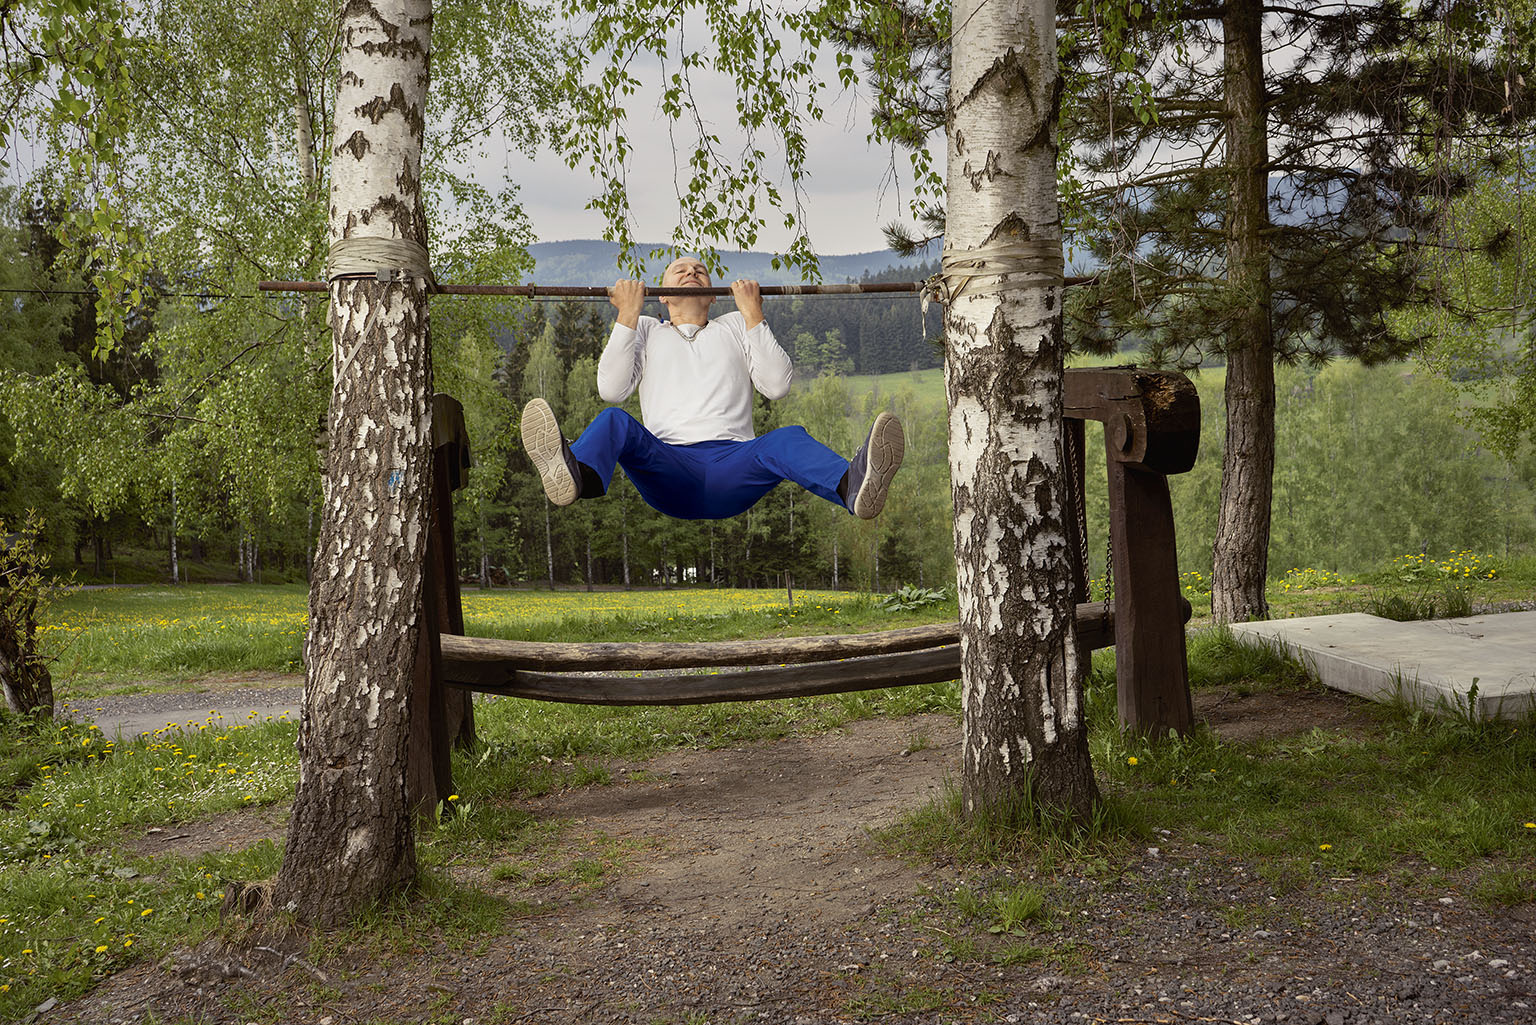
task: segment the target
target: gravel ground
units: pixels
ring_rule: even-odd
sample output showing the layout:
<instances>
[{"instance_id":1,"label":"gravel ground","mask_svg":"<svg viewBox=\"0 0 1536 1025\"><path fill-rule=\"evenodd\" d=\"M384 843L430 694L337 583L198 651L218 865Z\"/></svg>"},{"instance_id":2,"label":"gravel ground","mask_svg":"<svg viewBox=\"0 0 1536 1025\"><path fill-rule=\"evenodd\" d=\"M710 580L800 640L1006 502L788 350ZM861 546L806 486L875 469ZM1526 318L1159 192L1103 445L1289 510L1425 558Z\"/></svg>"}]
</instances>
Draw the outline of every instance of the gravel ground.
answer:
<instances>
[{"instance_id":1,"label":"gravel ground","mask_svg":"<svg viewBox=\"0 0 1536 1025\"><path fill-rule=\"evenodd\" d=\"M56 716L80 721L91 720L109 737L118 735L126 739L167 727L192 728L217 716L242 721L252 716L276 718L285 714L296 720L302 701L303 676L292 674L255 673L222 679L202 681L191 690L100 696L75 702L60 702L55 709Z\"/></svg>"},{"instance_id":2,"label":"gravel ground","mask_svg":"<svg viewBox=\"0 0 1536 1025\"><path fill-rule=\"evenodd\" d=\"M1486 908L1466 898L1476 871L1437 876L1426 866L1407 866L1418 881L1388 878L1314 876L1278 890L1251 865L1185 837L1165 835L1133 857L1063 877L1023 863L987 879L961 878L956 865L907 862L887 852L869 833L928 801L957 773L958 729L949 719L931 716L855 723L836 733L723 750L672 752L642 763L613 766L616 783L561 791L524 805L540 821L566 823L556 850L538 855L557 870L600 850L623 850L619 864L592 889L555 870L532 882L495 869L526 856L510 847L504 859L455 862L448 869L460 884L508 900L504 924L492 933L457 934L429 926L430 909L416 908L405 935L215 941L122 971L76 1003L51 1009L39 1020L79 1022L266 1022L619 1023L623 1025L883 1022L1176 1023L1359 1025L1429 1022L1536 1023L1536 908ZM1202 715L1230 738L1369 722L1352 699L1308 692L1283 697L1201 694ZM1024 880L1046 887L1047 917L1001 935L960 913L951 895L959 884L992 891ZM266 809L138 839L141 851L189 853L282 835L281 810Z\"/></svg>"}]
</instances>

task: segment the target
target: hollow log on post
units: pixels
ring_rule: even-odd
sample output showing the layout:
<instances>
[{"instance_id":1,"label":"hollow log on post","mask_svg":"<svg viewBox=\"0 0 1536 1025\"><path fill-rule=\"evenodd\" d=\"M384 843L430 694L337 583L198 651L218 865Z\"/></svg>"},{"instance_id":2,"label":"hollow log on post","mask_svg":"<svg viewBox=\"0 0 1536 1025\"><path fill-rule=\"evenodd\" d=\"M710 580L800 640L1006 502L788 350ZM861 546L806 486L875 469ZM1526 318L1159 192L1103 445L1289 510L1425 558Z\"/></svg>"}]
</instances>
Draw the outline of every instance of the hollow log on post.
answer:
<instances>
[{"instance_id":1,"label":"hollow log on post","mask_svg":"<svg viewBox=\"0 0 1536 1025\"><path fill-rule=\"evenodd\" d=\"M960 676L959 624L938 624L872 634L684 644L647 642L625 643L556 644L444 635L441 640L443 680L453 687L524 698L583 704L683 704L792 697L948 681ZM1085 649L1105 648L1116 641L1114 610L1105 602L1078 605L1074 614L1077 643ZM748 671L707 675L676 673L624 678L575 674L726 667L731 666L768 666ZM1188 603L1180 600L1181 629L1190 612Z\"/></svg>"},{"instance_id":2,"label":"hollow log on post","mask_svg":"<svg viewBox=\"0 0 1536 1025\"><path fill-rule=\"evenodd\" d=\"M1183 624L1189 618L1179 589L1175 537L1167 476L1192 469L1198 448L1200 420L1199 396L1184 374L1134 369L1069 370L1063 379L1067 416L1104 422L1110 517L1109 531L1113 558L1118 715L1121 730L1161 735L1170 731L1185 734L1193 727Z\"/></svg>"},{"instance_id":3,"label":"hollow log on post","mask_svg":"<svg viewBox=\"0 0 1536 1025\"><path fill-rule=\"evenodd\" d=\"M462 486L469 463L469 450L461 403L440 393L433 398L433 488L424 570L421 614L424 627L418 649L411 714L409 789L411 802L419 814L431 814L445 803L453 790L451 771L451 746L472 744L474 736L473 709L469 692L445 685L442 667L441 636L463 633L463 620L453 535L452 493Z\"/></svg>"}]
</instances>

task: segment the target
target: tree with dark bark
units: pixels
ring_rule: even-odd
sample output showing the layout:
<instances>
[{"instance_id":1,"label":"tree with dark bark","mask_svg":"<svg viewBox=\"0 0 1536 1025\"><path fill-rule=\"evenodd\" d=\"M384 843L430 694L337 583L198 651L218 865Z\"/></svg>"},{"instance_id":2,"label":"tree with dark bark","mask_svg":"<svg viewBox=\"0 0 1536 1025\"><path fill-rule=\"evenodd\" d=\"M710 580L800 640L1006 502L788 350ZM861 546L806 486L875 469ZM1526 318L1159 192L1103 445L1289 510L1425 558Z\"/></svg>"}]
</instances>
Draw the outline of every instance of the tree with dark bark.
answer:
<instances>
[{"instance_id":1,"label":"tree with dark bark","mask_svg":"<svg viewBox=\"0 0 1536 1025\"><path fill-rule=\"evenodd\" d=\"M1435 245L1434 218L1447 195L1467 187L1469 175L1442 176L1437 154L1454 138L1491 152L1516 141L1510 131L1534 112L1514 84L1507 46L1518 34L1489 3L1406 3L1395 0L1320 5L1231 0L1219 5L1191 2L1156 5L1126 28L1123 52L1134 55L1123 71L1081 60L1083 90L1070 131L1079 142L1080 172L1100 185L1086 193L1082 240L1108 270L1072 300L1068 315L1085 337L1141 338L1149 360L1189 366L1213 357L1226 363L1226 429L1221 498L1213 556L1213 614L1223 622L1264 618L1275 439L1274 364L1352 356L1368 363L1408 356L1423 340L1387 316L1396 307L1431 302L1419 271L1426 248ZM1131 82L1141 81L1155 117L1138 114ZM1478 34L1480 46L1445 46L1453 30Z\"/></svg>"},{"instance_id":2,"label":"tree with dark bark","mask_svg":"<svg viewBox=\"0 0 1536 1025\"><path fill-rule=\"evenodd\" d=\"M432 20L431 0L350 0L341 13L342 52L331 187L331 313L335 352L320 534L311 590L304 704L299 733L300 773L274 904L305 920L329 925L407 888L415 879L414 814L407 793L409 717L421 619L422 574L430 500L432 371L427 340L426 224L421 201L420 172ZM386 284L373 269L406 268Z\"/></svg>"},{"instance_id":3,"label":"tree with dark bark","mask_svg":"<svg viewBox=\"0 0 1536 1025\"><path fill-rule=\"evenodd\" d=\"M1387 317L1394 308L1433 301L1419 274L1423 252L1444 242L1434 219L1447 200L1476 179L1476 161L1461 160L1449 173L1444 155L1473 149L1497 164L1536 116L1519 72L1532 58L1530 20L1490 2L1416 3L1387 0L1325 4L1296 3L1085 0L1058 5L1067 83L1062 125L1068 151L1067 236L1074 249L1103 268L1095 281L1067 296L1067 338L1073 349L1104 352L1126 343L1141 346L1144 361L1190 367L1209 360L1226 363L1227 432L1213 583L1214 615L1229 622L1264 617L1274 450L1273 364L1345 355L1371 362L1407 356L1423 340ZM912 42L910 82L941 80L949 74L947 12L923 0L894 5ZM899 142L921 148L947 114L935 91L911 88L882 97ZM869 41L868 26L854 19L845 26L851 42ZM928 235L944 231L937 208L920 218ZM892 240L899 248L926 241L898 228Z\"/></svg>"},{"instance_id":4,"label":"tree with dark bark","mask_svg":"<svg viewBox=\"0 0 1536 1025\"><path fill-rule=\"evenodd\" d=\"M37 548L42 525L35 517L29 517L20 531L9 533L0 521L0 688L8 711L22 715L52 716L54 703L51 673L37 642L37 630L41 609L50 594L50 585L44 574L48 556Z\"/></svg>"}]
</instances>

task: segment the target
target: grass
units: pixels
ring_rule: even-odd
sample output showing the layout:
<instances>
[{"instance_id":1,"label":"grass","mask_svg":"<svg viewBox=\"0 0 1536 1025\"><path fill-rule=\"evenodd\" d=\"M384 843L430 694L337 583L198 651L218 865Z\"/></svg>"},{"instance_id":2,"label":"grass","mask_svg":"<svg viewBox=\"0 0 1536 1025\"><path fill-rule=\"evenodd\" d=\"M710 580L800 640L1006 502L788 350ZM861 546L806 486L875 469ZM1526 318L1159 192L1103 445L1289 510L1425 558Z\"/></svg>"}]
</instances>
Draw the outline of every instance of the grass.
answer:
<instances>
[{"instance_id":1,"label":"grass","mask_svg":"<svg viewBox=\"0 0 1536 1025\"><path fill-rule=\"evenodd\" d=\"M1054 879L1111 874L1138 858L1149 839L1170 850L1195 847L1252 867L1276 894L1309 889L1327 893L1390 879L1400 889L1439 896L1451 891L1490 908L1536 903L1536 715L1521 722L1477 721L1466 716L1430 714L1404 705L1362 706L1369 723L1357 729L1313 729L1245 742L1226 742L1203 725L1190 735L1157 741L1121 735L1116 724L1113 652L1098 653L1087 691L1091 751L1104 801L1100 815L1087 830L1070 831L1024 804L974 821L963 816L957 786L874 836L889 851L927 863L953 863L961 875L952 893L940 894L932 925L950 959L1001 964L1050 962L1070 972L1070 947L1048 937L1056 916L1072 899L1070 887ZM1191 636L1189 651L1193 687L1246 695L1268 693L1299 700L1318 688L1299 667L1268 652L1235 643L1227 631L1205 630Z\"/></svg>"},{"instance_id":2,"label":"grass","mask_svg":"<svg viewBox=\"0 0 1536 1025\"><path fill-rule=\"evenodd\" d=\"M287 800L294 786L293 725L279 723L243 724L212 722L188 734L153 736L132 744L114 744L92 727L0 717L0 744L8 754L8 766L31 760L29 773L10 772L10 786L0 792L0 971L0 1018L17 1018L47 995L65 999L87 991L93 980L174 942L191 942L214 926L225 880L262 878L275 872L281 854L270 842L234 854L212 853L195 858L137 855L123 838L147 826L165 826L225 811Z\"/></svg>"},{"instance_id":3,"label":"grass","mask_svg":"<svg viewBox=\"0 0 1536 1025\"><path fill-rule=\"evenodd\" d=\"M1444 893L1448 881L1485 906L1510 906L1536 901L1536 721L1500 724L1373 705L1363 728L1314 730L1233 744L1206 730L1156 743L1118 734L1112 652L1100 652L1087 688L1090 747L1105 802L1088 830L1071 830L1023 802L968 821L956 786L875 840L908 858L951 860L962 871L957 890L936 906L950 936L935 944L947 956L1010 965L1071 962L1070 939L1046 935L1069 919L1052 875L1111 873L1137 855L1156 829L1161 845L1196 844L1252 865L1278 890L1334 886L1339 878L1383 878ZM20 1017L45 996L77 996L104 974L214 930L223 882L270 877L282 854L271 842L203 857L142 856L128 840L144 830L288 800L296 778L293 724L205 722L197 729L117 745L90 728L0 718L0 1013ZM872 715L960 714L957 684L773 702L670 708L604 708L489 699L476 706L482 747L456 756L457 810L420 833L421 888L415 898L365 912L354 932L405 958L414 928L465 938L499 934L518 918L541 911L549 889L575 900L626 870L637 849L610 837L576 848L562 824L536 821L521 808L522 799L564 787L614 785L613 763L680 747L711 748L822 730ZM188 675L294 666L304 619L304 595L297 587L192 587L76 592L56 606L48 627L61 652L60 688L75 699L123 685L173 686ZM669 591L661 592L469 592L465 608L473 633L534 639L675 639L864 631L953 618L954 603L896 614L857 594L801 593L792 609L778 592ZM1298 666L1213 630L1198 630L1189 641L1192 686L1244 696L1267 693L1304 699L1315 686ZM1422 582L1368 579L1360 586L1299 574L1273 597L1293 614L1310 614L1373 589L1419 587ZM1536 561L1501 567L1496 578L1457 583L1485 600L1490 592L1531 593ZM853 1009L872 1016L944 998L924 993L890 1005L873 989ZM929 746L927 735L912 731L910 749ZM1036 876L1025 882L1009 871L1023 864Z\"/></svg>"},{"instance_id":4,"label":"grass","mask_svg":"<svg viewBox=\"0 0 1536 1025\"><path fill-rule=\"evenodd\" d=\"M1112 663L1095 675L1088 704L1097 712L1091 742L1095 762L1113 799L1133 801L1147 820L1185 836L1219 843L1230 855L1253 862L1277 880L1380 873L1408 861L1447 871L1464 869L1488 856L1528 861L1536 851L1536 829L1526 828L1536 787L1536 722L1481 722L1455 716L1434 716L1402 706L1361 706L1375 722L1362 730L1322 729L1239 744L1224 742L1208 729L1158 742L1122 736L1112 725ZM1192 675L1199 686L1295 693L1310 687L1298 670L1271 654L1246 652L1224 632L1211 631L1191 644ZM1268 672L1256 672L1266 659L1275 663Z\"/></svg>"},{"instance_id":5,"label":"grass","mask_svg":"<svg viewBox=\"0 0 1536 1025\"><path fill-rule=\"evenodd\" d=\"M56 599L40 629L47 652L55 659L53 673L65 695L78 698L117 691L131 691L208 674L257 671L298 672L301 668L300 658L307 621L307 593L301 585L244 585L124 588L72 591Z\"/></svg>"},{"instance_id":6,"label":"grass","mask_svg":"<svg viewBox=\"0 0 1536 1025\"><path fill-rule=\"evenodd\" d=\"M192 942L215 927L224 881L269 878L281 859L269 841L233 855L193 860L137 857L123 841L130 831L288 800L296 780L293 724L208 721L183 734L168 730L135 743L112 743L92 728L10 719L0 721L0 947L0 1019L19 1016L47 995L64 999L86 991L94 979L173 942ZM457 757L458 811L422 833L417 843L423 882L413 899L363 912L357 932L400 952L412 946L411 930L422 923L451 936L483 935L524 914L537 913L540 888L556 886L567 899L603 885L634 853L627 844L612 840L573 854L564 850L563 827L536 823L516 802L560 787L609 785L614 777L603 761L679 747L715 747L831 728L859 717L959 710L955 685L933 685L784 702L669 708L602 708L492 699L477 708L482 748ZM297 586L125 589L74 592L55 604L46 626L56 648L59 689L75 703L104 692L166 687L208 673L297 668L306 598ZM532 639L654 639L857 632L954 617L953 603L919 613L882 611L867 595L800 593L791 607L781 592L670 591L662 592L469 592L464 603L472 632ZM484 863L499 892L488 893L452 880L455 867Z\"/></svg>"},{"instance_id":7,"label":"grass","mask_svg":"<svg viewBox=\"0 0 1536 1025\"><path fill-rule=\"evenodd\" d=\"M1047 897L1044 888L1025 882L1011 882L1005 885L981 889L968 885L958 886L948 899L962 916L984 927L989 933L1025 936L1024 926L1044 920L1047 913Z\"/></svg>"},{"instance_id":8,"label":"grass","mask_svg":"<svg viewBox=\"0 0 1536 1025\"><path fill-rule=\"evenodd\" d=\"M41 629L63 694L78 701L102 694L171 688L210 674L301 671L302 644L307 623L307 594L301 585L194 586L75 590L56 601ZM881 608L873 597L846 592L798 591L793 607L781 591L720 589L659 591L586 591L468 590L463 594L467 630L476 635L527 640L708 640L748 637L864 632L954 619L955 599L903 612ZM1463 554L1441 560L1400 559L1377 572L1347 579L1323 570L1293 569L1268 589L1275 618L1362 610L1391 618L1438 618L1469 613L1474 605L1529 599L1536 593L1536 558L1480 559ZM1191 571L1182 580L1198 626L1210 615L1209 581Z\"/></svg>"},{"instance_id":9,"label":"grass","mask_svg":"<svg viewBox=\"0 0 1536 1025\"><path fill-rule=\"evenodd\" d=\"M249 672L299 672L307 618L307 592L300 584L124 588L72 591L56 600L40 630L60 687L71 699L165 687L207 675ZM955 618L954 599L911 612L881 609L870 596L845 592L797 591L792 606L782 591L721 589L620 592L469 590L464 593L465 628L474 635L523 640L641 640L665 641L864 632Z\"/></svg>"},{"instance_id":10,"label":"grass","mask_svg":"<svg viewBox=\"0 0 1536 1025\"><path fill-rule=\"evenodd\" d=\"M1467 617L1473 613L1473 602L1469 587L1462 585L1426 585L1407 592L1395 590L1373 591L1368 594L1366 604L1368 611L1378 617L1402 622Z\"/></svg>"}]
</instances>

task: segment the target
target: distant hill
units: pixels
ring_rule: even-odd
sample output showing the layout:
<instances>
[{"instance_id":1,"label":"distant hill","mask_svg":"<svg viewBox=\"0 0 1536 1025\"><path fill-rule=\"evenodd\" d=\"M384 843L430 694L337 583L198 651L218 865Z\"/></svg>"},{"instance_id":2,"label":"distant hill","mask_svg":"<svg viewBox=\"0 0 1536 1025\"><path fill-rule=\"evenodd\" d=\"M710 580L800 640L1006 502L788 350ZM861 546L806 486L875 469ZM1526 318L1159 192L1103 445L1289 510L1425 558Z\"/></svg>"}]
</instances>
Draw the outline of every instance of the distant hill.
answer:
<instances>
[{"instance_id":1,"label":"distant hill","mask_svg":"<svg viewBox=\"0 0 1536 1025\"><path fill-rule=\"evenodd\" d=\"M546 285L608 285L619 277L617 244L593 240L536 243L527 249L537 263L531 281ZM919 266L925 261L920 257L902 257L889 249L844 255L823 255L820 260L823 281L833 283L856 280L867 274L873 275L894 267ZM772 269L772 253L755 251L730 251L720 254L727 270L720 280L746 277L770 285L797 284L803 282L799 273ZM657 261L647 261L647 277L659 277L663 266ZM635 248L642 256L660 244L642 244Z\"/></svg>"}]
</instances>

